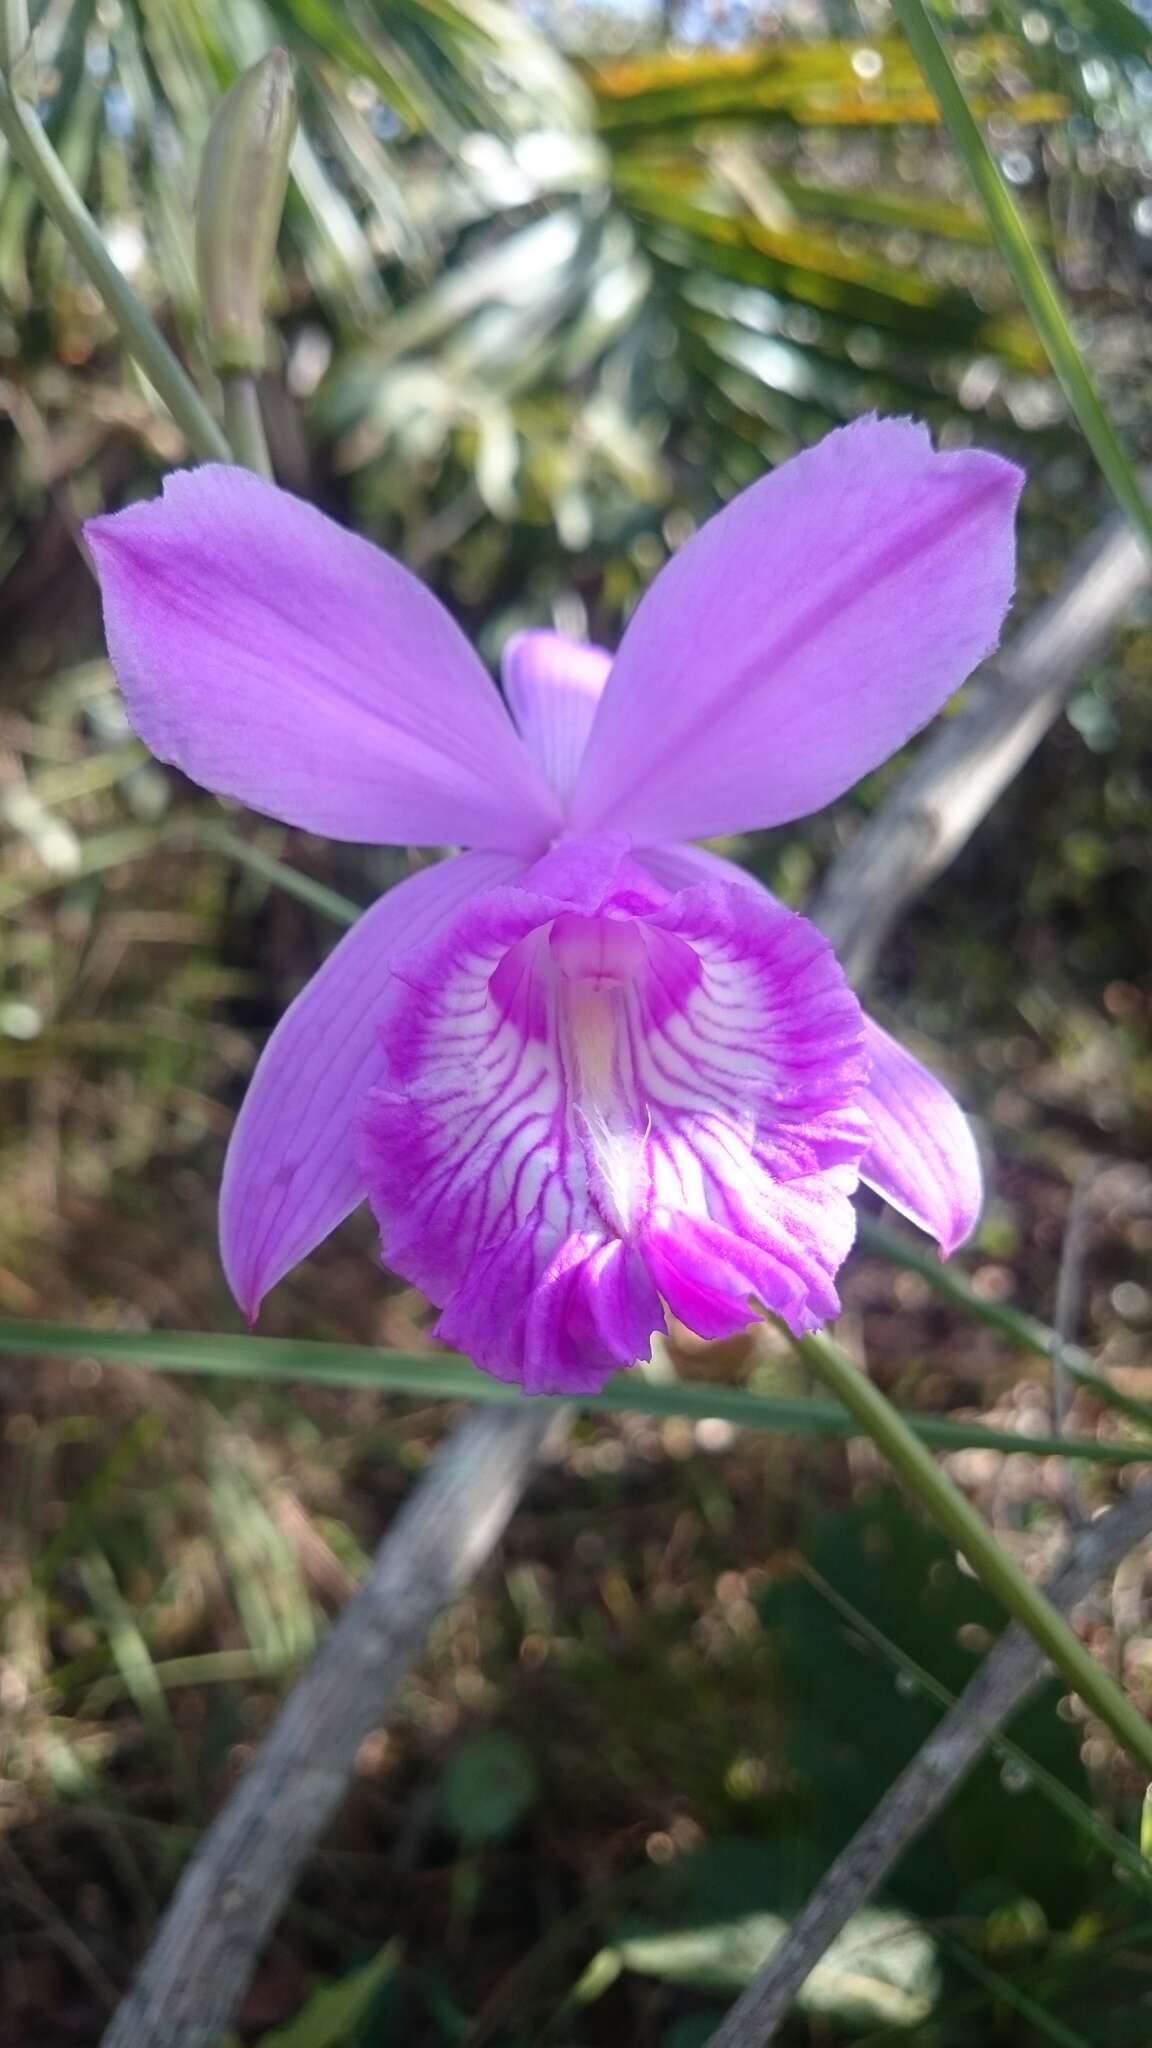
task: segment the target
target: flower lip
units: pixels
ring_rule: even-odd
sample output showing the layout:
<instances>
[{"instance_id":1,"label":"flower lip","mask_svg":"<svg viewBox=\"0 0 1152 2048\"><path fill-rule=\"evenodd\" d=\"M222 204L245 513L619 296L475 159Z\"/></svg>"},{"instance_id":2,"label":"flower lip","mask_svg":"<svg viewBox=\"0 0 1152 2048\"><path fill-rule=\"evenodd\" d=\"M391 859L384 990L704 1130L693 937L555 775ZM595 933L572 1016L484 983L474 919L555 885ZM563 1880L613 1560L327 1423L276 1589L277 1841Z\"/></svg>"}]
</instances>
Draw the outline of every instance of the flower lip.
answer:
<instances>
[{"instance_id":1,"label":"flower lip","mask_svg":"<svg viewBox=\"0 0 1152 2048\"><path fill-rule=\"evenodd\" d=\"M804 1329L835 1312L834 1273L852 1238L851 1196L870 1129L856 1102L866 1077L860 1012L825 942L803 919L743 890L703 888L670 897L602 846L572 844L514 885L473 903L442 938L399 964L396 997L380 1033L384 1079L363 1108L360 1157L390 1266L444 1305L439 1335L464 1345L481 1365L544 1392L579 1388L644 1354L664 1296L703 1334L748 1323L755 1294Z\"/></svg>"},{"instance_id":2,"label":"flower lip","mask_svg":"<svg viewBox=\"0 0 1152 2048\"><path fill-rule=\"evenodd\" d=\"M649 956L642 931L635 918L615 918L563 911L553 922L549 934L549 952L561 976L567 981L587 984L596 991L636 983L648 968Z\"/></svg>"}]
</instances>

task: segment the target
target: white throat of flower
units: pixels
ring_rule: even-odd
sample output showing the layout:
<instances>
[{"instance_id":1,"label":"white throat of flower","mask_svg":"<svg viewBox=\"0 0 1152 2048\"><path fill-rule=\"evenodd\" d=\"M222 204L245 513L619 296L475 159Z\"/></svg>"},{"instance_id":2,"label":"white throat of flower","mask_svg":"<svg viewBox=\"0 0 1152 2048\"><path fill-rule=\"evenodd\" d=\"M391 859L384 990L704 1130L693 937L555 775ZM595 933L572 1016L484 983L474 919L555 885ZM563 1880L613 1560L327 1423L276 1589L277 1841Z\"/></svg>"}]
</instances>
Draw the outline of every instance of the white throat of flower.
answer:
<instances>
[{"instance_id":1,"label":"white throat of flower","mask_svg":"<svg viewBox=\"0 0 1152 2048\"><path fill-rule=\"evenodd\" d=\"M627 985L594 985L589 981L570 981L561 1000L565 1064L568 1070L572 1115L583 1146L592 1198L609 1226L624 1239L631 1237L638 1210L646 1200L650 1175L646 1150L652 1122L648 1106L637 1101L628 1012L635 998Z\"/></svg>"},{"instance_id":2,"label":"white throat of flower","mask_svg":"<svg viewBox=\"0 0 1152 2048\"><path fill-rule=\"evenodd\" d=\"M591 918L570 914L555 919L548 944L556 974L557 1010L572 1119L583 1150L592 1199L609 1227L623 1238L631 1237L638 1210L647 1199L650 1174L646 1148L652 1120L641 1090L636 1053L639 996L651 968L643 929L631 919Z\"/></svg>"}]
</instances>

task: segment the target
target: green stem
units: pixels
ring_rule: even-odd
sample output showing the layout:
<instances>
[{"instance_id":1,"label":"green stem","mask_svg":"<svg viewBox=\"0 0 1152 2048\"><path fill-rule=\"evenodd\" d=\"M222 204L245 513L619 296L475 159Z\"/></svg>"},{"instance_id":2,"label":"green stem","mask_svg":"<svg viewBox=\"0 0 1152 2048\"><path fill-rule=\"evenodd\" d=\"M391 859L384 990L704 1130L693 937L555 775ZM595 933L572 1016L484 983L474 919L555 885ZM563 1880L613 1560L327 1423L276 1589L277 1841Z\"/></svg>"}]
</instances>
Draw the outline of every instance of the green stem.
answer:
<instances>
[{"instance_id":1,"label":"green stem","mask_svg":"<svg viewBox=\"0 0 1152 2048\"><path fill-rule=\"evenodd\" d=\"M0 65L4 72L11 74L28 59L30 42L30 24L27 0L0 0Z\"/></svg>"},{"instance_id":2,"label":"green stem","mask_svg":"<svg viewBox=\"0 0 1152 2048\"><path fill-rule=\"evenodd\" d=\"M895 12L943 120L981 198L991 228L1074 415L1117 502L1146 546L1152 549L1152 507L1093 384L1053 278L1032 245L1029 231L1002 177L956 77L945 42L922 0L894 0Z\"/></svg>"},{"instance_id":3,"label":"green stem","mask_svg":"<svg viewBox=\"0 0 1152 2048\"><path fill-rule=\"evenodd\" d=\"M263 477L272 479L273 471L263 421L257 383L252 375L245 373L225 373L221 378L224 416L228 438L236 460Z\"/></svg>"},{"instance_id":4,"label":"green stem","mask_svg":"<svg viewBox=\"0 0 1152 2048\"><path fill-rule=\"evenodd\" d=\"M184 433L194 454L203 460L230 460L231 452L223 432L128 283L110 257L94 220L74 187L34 112L15 94L8 79L0 73L0 132L33 188L115 320L125 344Z\"/></svg>"},{"instance_id":5,"label":"green stem","mask_svg":"<svg viewBox=\"0 0 1152 2048\"><path fill-rule=\"evenodd\" d=\"M898 1475L917 1496L945 1534L965 1556L980 1579L1044 1650L1070 1686L1112 1731L1118 1740L1152 1777L1152 1726L1086 1649L1047 1598L1007 1554L984 1519L948 1477L881 1392L834 1342L822 1334L795 1340L798 1353L877 1445Z\"/></svg>"},{"instance_id":6,"label":"green stem","mask_svg":"<svg viewBox=\"0 0 1152 2048\"><path fill-rule=\"evenodd\" d=\"M865 1252L922 1278L937 1296L960 1308L966 1315L994 1329L1020 1349L1052 1362L1058 1352L1067 1375L1094 1394L1102 1404L1126 1416L1147 1432L1152 1429L1152 1406L1114 1386L1079 1345L1062 1345L1056 1331L1025 1312L981 1296L958 1268L919 1248L908 1238L863 1215L858 1218L858 1240Z\"/></svg>"}]
</instances>

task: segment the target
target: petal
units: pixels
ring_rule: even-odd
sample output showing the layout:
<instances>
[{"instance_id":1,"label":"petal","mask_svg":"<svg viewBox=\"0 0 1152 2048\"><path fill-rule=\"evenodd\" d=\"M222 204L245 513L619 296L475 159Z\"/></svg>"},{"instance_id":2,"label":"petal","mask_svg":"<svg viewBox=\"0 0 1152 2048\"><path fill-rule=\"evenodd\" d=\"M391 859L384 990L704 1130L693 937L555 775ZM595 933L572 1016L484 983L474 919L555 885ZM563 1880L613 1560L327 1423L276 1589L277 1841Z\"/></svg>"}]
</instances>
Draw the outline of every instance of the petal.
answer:
<instances>
[{"instance_id":1,"label":"petal","mask_svg":"<svg viewBox=\"0 0 1152 2048\"><path fill-rule=\"evenodd\" d=\"M855 1238L855 1219L851 1201L857 1182L856 1169L843 1166L804 1179L760 1190L758 1227L755 1237L728 1228L705 1217L655 1215L644 1237L645 1257L657 1287L673 1313L696 1334L710 1339L735 1336L756 1318L756 1304L781 1317L796 1335L806 1334L839 1314L840 1305L833 1281Z\"/></svg>"},{"instance_id":2,"label":"petal","mask_svg":"<svg viewBox=\"0 0 1152 2048\"><path fill-rule=\"evenodd\" d=\"M865 1049L871 1064L870 1082L858 1100L874 1126L872 1143L860 1165L860 1178L896 1209L937 1239L945 1258L972 1232L981 1210L983 1187L978 1151L967 1119L945 1087L872 1019L865 1014ZM701 847L664 846L641 850L636 857L643 868L668 889L682 889L703 881L720 880L768 895L759 882L745 870Z\"/></svg>"},{"instance_id":3,"label":"petal","mask_svg":"<svg viewBox=\"0 0 1152 2048\"><path fill-rule=\"evenodd\" d=\"M412 946L433 936L477 891L504 883L519 871L515 857L473 852L405 878L364 914L294 1001L274 1031L257 1066L233 1132L225 1164L220 1203L221 1250L229 1284L243 1311L253 1320L267 1291L362 1201L366 1189L354 1157L353 1124L360 1099L379 1078L383 1062L378 1023L390 985L392 960Z\"/></svg>"},{"instance_id":4,"label":"petal","mask_svg":"<svg viewBox=\"0 0 1152 2048\"><path fill-rule=\"evenodd\" d=\"M519 633L506 645L502 659L502 683L518 729L528 749L559 796L566 800L574 784L600 697L612 665L612 657L603 649L544 630Z\"/></svg>"},{"instance_id":5,"label":"petal","mask_svg":"<svg viewBox=\"0 0 1152 2048\"><path fill-rule=\"evenodd\" d=\"M664 1312L650 1276L636 1250L618 1240L605 1243L593 1233L575 1233L564 1241L550 1262L542 1266L537 1236L530 1228L520 1228L496 1252L485 1251L472 1259L435 1330L438 1339L468 1353L482 1369L522 1385L526 1393L570 1395L599 1391L618 1366L649 1358L653 1336L665 1328Z\"/></svg>"},{"instance_id":6,"label":"petal","mask_svg":"<svg viewBox=\"0 0 1152 2048\"><path fill-rule=\"evenodd\" d=\"M860 1177L896 1209L937 1239L945 1258L971 1233L981 1211L982 1175L975 1141L967 1119L945 1087L872 1019L866 1019L866 1047L872 1063L870 1082L860 1101L873 1124L873 1140L860 1165Z\"/></svg>"},{"instance_id":7,"label":"petal","mask_svg":"<svg viewBox=\"0 0 1152 2048\"><path fill-rule=\"evenodd\" d=\"M362 1108L362 1163L388 1263L443 1307L438 1332L492 1371L536 1391L584 1391L648 1351L661 1296L705 1336L751 1321L753 1296L803 1331L837 1311L834 1276L852 1241L857 1165L871 1134L857 1101L867 1075L860 1010L816 929L753 888L693 888L668 898L617 849L567 841L511 886L478 896L440 937L402 962L382 1030L383 1077Z\"/></svg>"},{"instance_id":8,"label":"petal","mask_svg":"<svg viewBox=\"0 0 1152 2048\"><path fill-rule=\"evenodd\" d=\"M710 882L744 887L778 904L778 899L750 872L738 864L703 847L688 845L663 845L638 849L635 857L639 864L668 890L675 891Z\"/></svg>"},{"instance_id":9,"label":"petal","mask_svg":"<svg viewBox=\"0 0 1152 2048\"><path fill-rule=\"evenodd\" d=\"M980 451L934 454L926 429L911 422L866 419L830 435L747 490L699 531L656 578L625 633L588 742L570 813L575 830L628 829L638 841L712 836L785 822L824 806L884 759L925 723L995 644L1014 586L1013 516L1022 474L1008 462Z\"/></svg>"},{"instance_id":10,"label":"petal","mask_svg":"<svg viewBox=\"0 0 1152 2048\"><path fill-rule=\"evenodd\" d=\"M288 822L335 838L380 843L460 843L534 853L543 849L557 826L557 802L514 729L483 666L441 604L400 564L293 496L238 468L213 465L167 477L162 498L88 523L85 529L101 581L108 646L136 730L159 758L173 763L203 786Z\"/></svg>"}]
</instances>

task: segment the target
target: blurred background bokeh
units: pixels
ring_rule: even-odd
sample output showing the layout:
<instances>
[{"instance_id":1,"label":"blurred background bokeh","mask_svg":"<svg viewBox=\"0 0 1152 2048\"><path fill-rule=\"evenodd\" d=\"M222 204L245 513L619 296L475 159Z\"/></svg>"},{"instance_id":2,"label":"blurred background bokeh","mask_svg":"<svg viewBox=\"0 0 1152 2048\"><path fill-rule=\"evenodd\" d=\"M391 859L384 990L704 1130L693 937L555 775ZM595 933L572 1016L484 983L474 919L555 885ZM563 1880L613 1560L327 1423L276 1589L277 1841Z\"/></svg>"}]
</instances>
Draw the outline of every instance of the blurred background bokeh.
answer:
<instances>
[{"instance_id":1,"label":"blurred background bokeh","mask_svg":"<svg viewBox=\"0 0 1152 2048\"><path fill-rule=\"evenodd\" d=\"M236 73L278 42L296 62L302 115L275 286L265 411L278 478L395 552L434 586L493 663L512 630L542 623L608 643L666 556L728 495L838 423L872 409L927 418L943 445L999 447L1027 466L1019 618L1057 586L1104 495L885 0L537 0L45 0L37 33L42 116L118 261L204 383L193 284L191 198L206 123ZM442 1628L301 1886L244 2009L242 2037L299 2048L393 2040L499 2048L692 2048L933 1718L914 1666L957 1690L998 1624L994 1608L883 1484L870 1452L639 1415L583 1420L528 1496L496 1569ZM216 804L149 760L129 732L102 653L96 596L76 543L81 519L148 493L187 450L123 355L98 299L0 150L0 1314L153 1329L238 1329L214 1251L215 1193L225 1139L260 1043L335 937L321 910L261 872L267 856L364 904L410 865L405 855L329 846ZM187 1854L447 1423L440 1403L28 1358L0 1366L0 2044L66 2048L95 2042ZM992 1174L985 1221L959 1261L982 1299L1051 1316L1073 1190L1087 1211L1081 1339L1130 1393L1152 1396L1152 982L1152 614L1134 615L952 871L905 918L883 952L873 1002L981 1118ZM1152 2042L1152 1895L1118 1864L1106 1828L1129 1826L1137 1786L1099 1732L1048 1695L1013 1732L1028 1757L990 1760L806 1995L794 2042L1131 2044ZM1152 28L1125 0L956 0L946 13L961 80L1064 291L1111 415L1138 459L1152 437ZM1028 1430L1049 1426L1044 1368L864 1246L847 1272L844 1337L903 1405ZM383 1276L361 1216L274 1293L262 1326L272 1334L427 1348L428 1305ZM1008 1542L1033 1561L1059 1539L1066 1502L1063 1464L979 1450L950 1460ZM903 769L898 759L816 822L722 848L798 904ZM1141 1698L1152 1689L1144 1561L1135 1560L1085 1627ZM673 1348L685 1375L799 1392L796 1367L769 1342ZM1089 1511L1128 1482L1104 1465L1077 1482ZM1069 1426L1106 1437L1116 1420L1080 1391Z\"/></svg>"}]
</instances>

